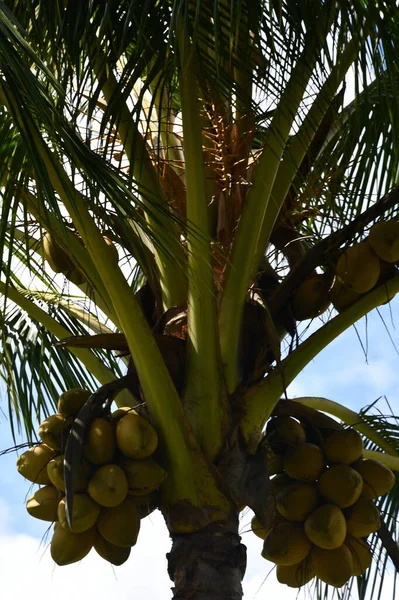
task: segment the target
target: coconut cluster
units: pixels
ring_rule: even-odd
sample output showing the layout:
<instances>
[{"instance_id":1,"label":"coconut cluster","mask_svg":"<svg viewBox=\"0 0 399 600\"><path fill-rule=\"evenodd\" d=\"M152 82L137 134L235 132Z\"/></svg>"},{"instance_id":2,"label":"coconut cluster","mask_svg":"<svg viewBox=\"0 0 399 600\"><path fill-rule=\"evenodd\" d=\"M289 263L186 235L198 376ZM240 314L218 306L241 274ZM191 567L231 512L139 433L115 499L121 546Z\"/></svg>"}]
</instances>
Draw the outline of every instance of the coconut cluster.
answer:
<instances>
[{"instance_id":1,"label":"coconut cluster","mask_svg":"<svg viewBox=\"0 0 399 600\"><path fill-rule=\"evenodd\" d=\"M298 287L294 293L291 302L291 310L295 320L304 320L314 318L323 313L332 303L335 309L339 312L352 305L364 294L383 283L395 275L397 271L395 264L399 262L399 221L395 220L381 221L372 226L366 239L348 248L340 255L335 268L335 277L314 272L305 279ZM387 296L387 301L393 299Z\"/></svg>"},{"instance_id":2,"label":"coconut cluster","mask_svg":"<svg viewBox=\"0 0 399 600\"><path fill-rule=\"evenodd\" d=\"M352 428L333 430L314 430L307 432L300 422L289 416L275 417L269 422L266 436L275 457L273 462L276 473L271 480L276 496L276 513L272 527L268 530L254 517L251 524L253 532L264 540L262 557L277 564L277 577L280 582L292 587L300 587L315 577L332 586L341 587L353 576L362 575L371 564L372 556L366 537L380 529L380 514L373 501L391 490L394 484L395 478L391 470L377 461L363 458L363 443L360 434Z\"/></svg>"},{"instance_id":3,"label":"coconut cluster","mask_svg":"<svg viewBox=\"0 0 399 600\"><path fill-rule=\"evenodd\" d=\"M67 437L74 420L91 393L81 389L73 389L62 394L58 402L58 412L41 423L38 433L43 443L29 449L17 459L17 468L20 474L40 487L27 501L26 508L33 517L55 523L51 544L51 556L58 565L65 565L81 560L93 547L101 557L115 565L121 565L126 561L137 540L141 519L151 512L152 495L160 486L168 474L151 456L156 450L158 441L156 432L149 422L130 408L121 408L108 416L104 415L93 420L86 430L82 450L82 455L76 479L70 528L66 516L64 471L64 453Z\"/></svg>"}]
</instances>

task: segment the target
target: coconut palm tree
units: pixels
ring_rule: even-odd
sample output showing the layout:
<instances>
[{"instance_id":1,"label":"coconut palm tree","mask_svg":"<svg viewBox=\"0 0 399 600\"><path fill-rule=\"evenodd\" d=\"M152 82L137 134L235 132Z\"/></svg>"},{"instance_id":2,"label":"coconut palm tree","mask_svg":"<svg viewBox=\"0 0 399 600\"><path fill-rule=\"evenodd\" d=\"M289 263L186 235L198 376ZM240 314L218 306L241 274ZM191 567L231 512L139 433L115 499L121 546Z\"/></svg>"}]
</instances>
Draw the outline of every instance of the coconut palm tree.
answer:
<instances>
[{"instance_id":1,"label":"coconut palm tree","mask_svg":"<svg viewBox=\"0 0 399 600\"><path fill-rule=\"evenodd\" d=\"M117 405L134 407L151 422L159 437L158 461L169 474L151 506L162 511L173 542L168 561L176 598L240 598L247 559L238 532L239 512L248 505L266 528L274 516L274 494L267 475L270 452L265 450L263 432L270 415L289 414L321 428L327 422L314 409L324 411L361 430L366 448L388 454L380 458L398 470L399 432L393 421L353 414L338 404L308 397L295 402L285 398L288 385L322 349L378 305L392 298L399 289L396 258L381 261L373 251L385 243L377 231L374 250L366 239L374 223L394 218L398 211L398 68L399 24L392 0L290 0L278 1L212 0L8 1L0 3L1 254L2 334L1 373L6 384L13 428L23 426L29 443L34 445L36 423L53 411L59 395L70 388L89 389L100 402L114 399ZM397 558L395 542L398 494L396 489L384 498L385 526L373 539L378 568ZM361 596L374 579L367 575L357 578ZM324 594L325 584L318 582L318 594ZM342 592L347 598L354 580ZM353 246L355 259L344 252Z\"/></svg>"}]
</instances>

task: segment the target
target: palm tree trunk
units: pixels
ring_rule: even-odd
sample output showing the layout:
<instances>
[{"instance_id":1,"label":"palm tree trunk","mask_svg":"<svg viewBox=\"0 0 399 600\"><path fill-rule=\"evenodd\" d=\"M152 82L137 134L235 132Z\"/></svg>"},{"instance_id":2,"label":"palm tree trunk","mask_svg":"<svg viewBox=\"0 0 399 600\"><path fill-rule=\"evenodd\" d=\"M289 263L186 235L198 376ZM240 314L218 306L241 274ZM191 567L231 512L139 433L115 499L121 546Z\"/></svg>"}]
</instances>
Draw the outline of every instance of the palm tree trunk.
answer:
<instances>
[{"instance_id":1,"label":"palm tree trunk","mask_svg":"<svg viewBox=\"0 0 399 600\"><path fill-rule=\"evenodd\" d=\"M246 547L240 542L241 538L238 534L238 517L233 521L214 524L198 532L186 534L172 534L172 551L167 555L168 563L168 573L174 583L173 594L173 599L208 600L241 600L243 593L241 584L246 568Z\"/></svg>"}]
</instances>

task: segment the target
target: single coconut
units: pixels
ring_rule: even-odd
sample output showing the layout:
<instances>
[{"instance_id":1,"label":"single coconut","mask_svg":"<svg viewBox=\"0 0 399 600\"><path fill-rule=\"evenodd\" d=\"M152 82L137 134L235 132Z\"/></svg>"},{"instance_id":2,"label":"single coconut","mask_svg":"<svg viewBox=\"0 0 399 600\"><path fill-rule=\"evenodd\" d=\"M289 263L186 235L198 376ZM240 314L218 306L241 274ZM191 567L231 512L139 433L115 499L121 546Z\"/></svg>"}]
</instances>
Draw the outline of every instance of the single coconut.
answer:
<instances>
[{"instance_id":1,"label":"single coconut","mask_svg":"<svg viewBox=\"0 0 399 600\"><path fill-rule=\"evenodd\" d=\"M66 514L66 503L64 498L59 502L58 509L58 519L62 527L69 529L76 534L87 530L94 526L100 514L101 507L85 494L74 494L73 499L73 507L72 512L71 527L69 527Z\"/></svg>"},{"instance_id":2,"label":"single coconut","mask_svg":"<svg viewBox=\"0 0 399 600\"><path fill-rule=\"evenodd\" d=\"M377 508L372 501L362 496L355 503L344 511L347 524L347 533L355 537L365 537L372 533L377 532L381 525L380 518L380 514Z\"/></svg>"},{"instance_id":3,"label":"single coconut","mask_svg":"<svg viewBox=\"0 0 399 600\"><path fill-rule=\"evenodd\" d=\"M395 482L395 475L388 467L381 463L372 459L364 459L354 464L353 467L361 476L363 480L363 485L362 496L371 500L375 499L380 496L384 495L391 490Z\"/></svg>"},{"instance_id":4,"label":"single coconut","mask_svg":"<svg viewBox=\"0 0 399 600\"><path fill-rule=\"evenodd\" d=\"M98 532L94 542L94 548L99 555L104 559L116 566L119 566L126 562L129 557L131 551L131 547L123 547L112 544L103 538Z\"/></svg>"},{"instance_id":5,"label":"single coconut","mask_svg":"<svg viewBox=\"0 0 399 600\"><path fill-rule=\"evenodd\" d=\"M330 303L329 294L329 290L331 286L331 278L323 274L313 273L302 282L295 291L291 303L291 308L292 314L296 320L303 320L312 319L323 313L328 307Z\"/></svg>"},{"instance_id":6,"label":"single coconut","mask_svg":"<svg viewBox=\"0 0 399 600\"><path fill-rule=\"evenodd\" d=\"M279 582L293 588L297 588L301 587L310 581L315 575L309 556L299 563L292 565L277 565L276 570L276 575Z\"/></svg>"},{"instance_id":7,"label":"single coconut","mask_svg":"<svg viewBox=\"0 0 399 600\"><path fill-rule=\"evenodd\" d=\"M361 435L354 428L348 428L335 431L326 439L324 446L324 451L328 462L333 463L346 464L348 465L359 459L362 455L363 451L363 443Z\"/></svg>"},{"instance_id":8,"label":"single coconut","mask_svg":"<svg viewBox=\"0 0 399 600\"><path fill-rule=\"evenodd\" d=\"M360 496L363 486L363 481L358 472L347 465L338 464L332 466L322 473L318 482L318 490L323 497L328 501L342 508L348 507L355 503Z\"/></svg>"},{"instance_id":9,"label":"single coconut","mask_svg":"<svg viewBox=\"0 0 399 600\"><path fill-rule=\"evenodd\" d=\"M302 522L314 511L317 505L318 497L316 486L310 483L300 482L284 488L277 496L276 501L277 509L282 516L289 521L297 521Z\"/></svg>"},{"instance_id":10,"label":"single coconut","mask_svg":"<svg viewBox=\"0 0 399 600\"><path fill-rule=\"evenodd\" d=\"M54 236L47 232L43 237L42 241L43 247L43 255L49 264L52 269L55 273L63 273L71 269L73 265L68 255L65 251L55 240Z\"/></svg>"},{"instance_id":11,"label":"single coconut","mask_svg":"<svg viewBox=\"0 0 399 600\"><path fill-rule=\"evenodd\" d=\"M305 431L301 423L289 416L281 416L270 420L267 429L267 440L272 450L278 455L283 454L288 446L293 446L305 442L306 438Z\"/></svg>"},{"instance_id":12,"label":"single coconut","mask_svg":"<svg viewBox=\"0 0 399 600\"><path fill-rule=\"evenodd\" d=\"M359 576L363 574L371 565L372 559L372 554L369 546L366 541L361 538L356 538L352 536L348 535L345 541L345 545L347 546L350 551L352 555L353 566L352 575L355 576Z\"/></svg>"},{"instance_id":13,"label":"single coconut","mask_svg":"<svg viewBox=\"0 0 399 600\"><path fill-rule=\"evenodd\" d=\"M83 454L90 463L97 465L111 463L116 451L116 440L113 426L110 422L103 418L97 418L92 421L87 429L85 436L85 440L82 448Z\"/></svg>"},{"instance_id":14,"label":"single coconut","mask_svg":"<svg viewBox=\"0 0 399 600\"><path fill-rule=\"evenodd\" d=\"M31 448L19 456L17 460L17 469L20 474L31 482L41 485L49 485L51 482L47 470L47 466L56 454L54 449L43 443Z\"/></svg>"},{"instance_id":15,"label":"single coconut","mask_svg":"<svg viewBox=\"0 0 399 600\"><path fill-rule=\"evenodd\" d=\"M59 398L57 408L58 412L70 416L77 416L80 410L92 394L90 391L78 388L74 388L67 391L62 394Z\"/></svg>"},{"instance_id":16,"label":"single coconut","mask_svg":"<svg viewBox=\"0 0 399 600\"><path fill-rule=\"evenodd\" d=\"M54 531L51 542L50 551L52 558L58 565L63 566L79 561L85 557L90 551L94 543L96 532L95 528L90 529L81 533L74 533L69 530L62 527L59 522L54 525Z\"/></svg>"},{"instance_id":17,"label":"single coconut","mask_svg":"<svg viewBox=\"0 0 399 600\"><path fill-rule=\"evenodd\" d=\"M64 455L59 455L50 461L47 466L47 472L51 483L61 491L65 491L64 472ZM75 492L80 492L85 490L89 481L90 475L90 468L88 463L83 458L79 465L75 485Z\"/></svg>"},{"instance_id":18,"label":"single coconut","mask_svg":"<svg viewBox=\"0 0 399 600\"><path fill-rule=\"evenodd\" d=\"M128 489L128 485L125 473L118 465L112 464L101 466L94 474L90 480L88 486L88 492L93 500L102 506L107 507L115 507L122 503L126 497Z\"/></svg>"},{"instance_id":19,"label":"single coconut","mask_svg":"<svg viewBox=\"0 0 399 600\"><path fill-rule=\"evenodd\" d=\"M392 263L399 261L399 221L395 220L384 221L380 221L372 226L369 233L368 240L370 245L379 258L387 262Z\"/></svg>"},{"instance_id":20,"label":"single coconut","mask_svg":"<svg viewBox=\"0 0 399 600\"><path fill-rule=\"evenodd\" d=\"M306 519L304 526L305 532L310 541L318 547L326 549L335 549L342 545L345 539L347 531L347 527L344 514L338 506L331 504L327 504L319 507Z\"/></svg>"},{"instance_id":21,"label":"single coconut","mask_svg":"<svg viewBox=\"0 0 399 600\"><path fill-rule=\"evenodd\" d=\"M336 274L343 284L359 294L363 294L371 290L376 284L380 275L380 260L367 241L363 241L347 249L340 257L336 266Z\"/></svg>"},{"instance_id":22,"label":"single coconut","mask_svg":"<svg viewBox=\"0 0 399 600\"><path fill-rule=\"evenodd\" d=\"M308 443L304 443L288 450L284 457L284 469L288 476L299 481L316 481L322 472L325 466L325 463L323 453L317 445Z\"/></svg>"},{"instance_id":23,"label":"single coconut","mask_svg":"<svg viewBox=\"0 0 399 600\"><path fill-rule=\"evenodd\" d=\"M122 462L121 466L126 476L128 485L128 493L134 495L145 495L159 488L162 483L167 477L167 472L152 459L147 459L139 460L129 459Z\"/></svg>"},{"instance_id":24,"label":"single coconut","mask_svg":"<svg viewBox=\"0 0 399 600\"><path fill-rule=\"evenodd\" d=\"M341 312L350 306L351 306L362 297L362 294L358 294L350 288L346 286L336 277L334 283L330 291L330 298L333 305L335 309L339 312Z\"/></svg>"},{"instance_id":25,"label":"single coconut","mask_svg":"<svg viewBox=\"0 0 399 600\"><path fill-rule=\"evenodd\" d=\"M309 553L311 549L311 544L304 532L302 525L296 523L282 522L273 527L265 539L262 552L262 556L266 559L271 561L278 565L284 565L289 566L301 562Z\"/></svg>"},{"instance_id":26,"label":"single coconut","mask_svg":"<svg viewBox=\"0 0 399 600\"><path fill-rule=\"evenodd\" d=\"M62 450L65 446L69 430L72 424L73 420L72 418L62 414L57 413L50 416L41 423L39 427L38 433L43 442L55 450Z\"/></svg>"},{"instance_id":27,"label":"single coconut","mask_svg":"<svg viewBox=\"0 0 399 600\"><path fill-rule=\"evenodd\" d=\"M116 434L117 445L122 454L130 458L146 458L155 452L158 442L157 433L150 423L138 414L130 413L121 418L117 423Z\"/></svg>"},{"instance_id":28,"label":"single coconut","mask_svg":"<svg viewBox=\"0 0 399 600\"><path fill-rule=\"evenodd\" d=\"M101 514L97 523L97 528L100 534L110 543L118 546L127 547L135 546L140 528L140 515L137 505L130 498L126 498L123 503L116 507L104 509Z\"/></svg>"},{"instance_id":29,"label":"single coconut","mask_svg":"<svg viewBox=\"0 0 399 600\"><path fill-rule=\"evenodd\" d=\"M38 519L52 522L58 520L58 506L61 495L58 489L51 485L48 485L37 490L28 500L26 504L26 509L30 515Z\"/></svg>"},{"instance_id":30,"label":"single coconut","mask_svg":"<svg viewBox=\"0 0 399 600\"><path fill-rule=\"evenodd\" d=\"M316 576L326 584L336 587L342 587L349 579L353 572L353 565L352 554L346 545L342 545L334 549L327 550L316 546L312 551L310 560Z\"/></svg>"}]
</instances>

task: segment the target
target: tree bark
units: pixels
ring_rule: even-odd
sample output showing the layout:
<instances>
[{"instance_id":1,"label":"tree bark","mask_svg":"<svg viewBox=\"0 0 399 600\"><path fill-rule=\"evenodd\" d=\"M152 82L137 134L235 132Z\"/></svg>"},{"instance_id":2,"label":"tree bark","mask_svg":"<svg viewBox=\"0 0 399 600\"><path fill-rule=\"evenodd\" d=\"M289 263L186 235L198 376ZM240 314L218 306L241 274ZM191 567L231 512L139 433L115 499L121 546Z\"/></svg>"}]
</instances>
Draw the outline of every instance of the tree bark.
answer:
<instances>
[{"instance_id":1,"label":"tree bark","mask_svg":"<svg viewBox=\"0 0 399 600\"><path fill-rule=\"evenodd\" d=\"M172 540L172 551L167 555L168 563L168 573L174 584L172 590L174 599L207 600L241 600L243 593L241 584L246 568L246 547L240 542L241 538L238 534L238 517L233 521L213 524L198 532L186 534L171 534Z\"/></svg>"}]
</instances>

